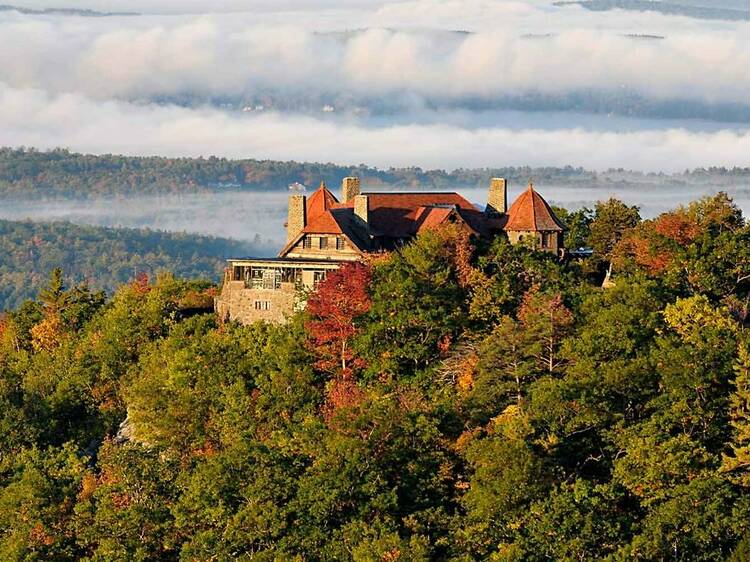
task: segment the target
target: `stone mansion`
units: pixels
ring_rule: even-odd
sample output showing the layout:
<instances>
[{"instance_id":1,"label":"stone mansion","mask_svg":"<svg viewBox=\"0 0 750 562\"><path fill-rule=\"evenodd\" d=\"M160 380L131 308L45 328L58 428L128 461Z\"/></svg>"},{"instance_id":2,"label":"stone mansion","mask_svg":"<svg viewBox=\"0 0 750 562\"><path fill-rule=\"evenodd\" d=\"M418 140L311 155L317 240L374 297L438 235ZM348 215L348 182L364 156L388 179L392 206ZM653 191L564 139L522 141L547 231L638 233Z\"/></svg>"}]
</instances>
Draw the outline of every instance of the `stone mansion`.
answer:
<instances>
[{"instance_id":1,"label":"stone mansion","mask_svg":"<svg viewBox=\"0 0 750 562\"><path fill-rule=\"evenodd\" d=\"M323 184L309 197L303 194L291 194L288 201L287 242L276 258L230 258L221 292L216 301L216 309L220 319L251 323L258 320L281 322L297 308L304 305L303 294L344 262L358 260L370 254L390 251L409 241L421 232L448 222L463 224L474 235L488 238L504 234L512 244L531 237L537 247L549 252L562 253L564 226L541 195L530 185L508 208L506 179L491 179L487 207L482 211L456 192L361 192L359 178L349 177L342 181L341 201Z\"/></svg>"}]
</instances>

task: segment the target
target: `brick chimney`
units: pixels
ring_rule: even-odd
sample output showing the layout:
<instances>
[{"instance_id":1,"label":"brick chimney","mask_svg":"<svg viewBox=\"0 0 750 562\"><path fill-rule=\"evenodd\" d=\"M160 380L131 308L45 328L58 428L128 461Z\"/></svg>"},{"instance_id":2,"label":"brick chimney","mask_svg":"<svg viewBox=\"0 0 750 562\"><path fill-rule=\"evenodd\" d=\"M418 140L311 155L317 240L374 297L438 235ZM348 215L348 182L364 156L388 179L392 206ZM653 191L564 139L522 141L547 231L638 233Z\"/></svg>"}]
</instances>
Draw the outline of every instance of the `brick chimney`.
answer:
<instances>
[{"instance_id":1,"label":"brick chimney","mask_svg":"<svg viewBox=\"0 0 750 562\"><path fill-rule=\"evenodd\" d=\"M353 199L360 194L360 179L357 177L345 177L342 182L342 203L347 203Z\"/></svg>"},{"instance_id":2,"label":"brick chimney","mask_svg":"<svg viewBox=\"0 0 750 562\"><path fill-rule=\"evenodd\" d=\"M503 214L507 212L507 183L505 178L492 178L491 181L489 190L488 201L485 211L486 214L491 215Z\"/></svg>"},{"instance_id":3,"label":"brick chimney","mask_svg":"<svg viewBox=\"0 0 750 562\"><path fill-rule=\"evenodd\" d=\"M354 198L354 215L367 226L369 225L369 199L367 195L356 195Z\"/></svg>"},{"instance_id":4,"label":"brick chimney","mask_svg":"<svg viewBox=\"0 0 750 562\"><path fill-rule=\"evenodd\" d=\"M306 195L294 194L289 196L288 201L287 237L287 242L291 241L294 238L303 230L306 225Z\"/></svg>"}]
</instances>

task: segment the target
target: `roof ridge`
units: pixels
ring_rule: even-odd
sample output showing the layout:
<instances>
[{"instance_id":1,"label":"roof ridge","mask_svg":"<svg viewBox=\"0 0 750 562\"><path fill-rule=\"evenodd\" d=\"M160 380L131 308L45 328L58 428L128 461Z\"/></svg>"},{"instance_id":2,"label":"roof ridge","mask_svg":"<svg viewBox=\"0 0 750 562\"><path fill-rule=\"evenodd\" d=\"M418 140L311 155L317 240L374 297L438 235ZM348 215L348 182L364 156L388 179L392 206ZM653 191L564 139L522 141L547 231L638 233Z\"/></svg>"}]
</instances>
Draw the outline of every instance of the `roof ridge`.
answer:
<instances>
[{"instance_id":1,"label":"roof ridge","mask_svg":"<svg viewBox=\"0 0 750 562\"><path fill-rule=\"evenodd\" d=\"M430 195L462 195L456 191L368 191L360 193L363 195Z\"/></svg>"}]
</instances>

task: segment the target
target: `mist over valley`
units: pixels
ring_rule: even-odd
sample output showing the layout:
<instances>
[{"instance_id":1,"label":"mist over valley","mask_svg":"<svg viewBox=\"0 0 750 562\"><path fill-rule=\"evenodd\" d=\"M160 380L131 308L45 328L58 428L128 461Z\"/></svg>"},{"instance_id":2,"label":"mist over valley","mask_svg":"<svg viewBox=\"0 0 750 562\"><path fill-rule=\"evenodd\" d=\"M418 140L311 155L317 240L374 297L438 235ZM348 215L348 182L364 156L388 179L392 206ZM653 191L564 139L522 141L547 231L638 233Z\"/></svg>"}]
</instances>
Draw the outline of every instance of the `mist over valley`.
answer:
<instances>
[{"instance_id":1,"label":"mist over valley","mask_svg":"<svg viewBox=\"0 0 750 562\"><path fill-rule=\"evenodd\" d=\"M166 194L145 196L105 197L90 199L7 199L0 208L0 218L9 220L68 221L76 224L113 227L140 228L223 237L250 243L249 249L257 256L274 256L284 244L288 192L283 184L278 190L224 190L207 193ZM638 205L644 218L652 218L675 207L722 191L726 192L745 213L750 213L750 178L744 177L737 181L729 181L708 177L689 180L664 177L644 177L639 175L614 172L609 176L601 174L597 182L582 180L575 185L535 180L536 188L542 192L550 204L573 210L584 207L593 208L596 202L615 197L630 205ZM482 209L487 204L488 186L456 186L455 190ZM511 202L527 185L519 181L509 185L509 197ZM397 191L414 190L403 186L387 187L365 185L362 189L374 191L393 190ZM328 183L335 195L340 195L340 185ZM311 191L318 186L310 185ZM528 179L536 180L531 174Z\"/></svg>"}]
</instances>

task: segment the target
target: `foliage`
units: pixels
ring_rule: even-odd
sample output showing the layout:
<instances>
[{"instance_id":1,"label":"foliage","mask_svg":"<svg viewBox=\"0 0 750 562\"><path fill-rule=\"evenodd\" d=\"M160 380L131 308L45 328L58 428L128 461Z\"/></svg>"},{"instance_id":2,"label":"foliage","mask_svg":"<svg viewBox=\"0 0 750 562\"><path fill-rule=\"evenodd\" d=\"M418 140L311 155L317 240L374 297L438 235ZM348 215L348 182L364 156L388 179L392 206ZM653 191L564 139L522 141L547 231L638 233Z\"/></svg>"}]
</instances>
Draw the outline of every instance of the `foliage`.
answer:
<instances>
[{"instance_id":1,"label":"foliage","mask_svg":"<svg viewBox=\"0 0 750 562\"><path fill-rule=\"evenodd\" d=\"M349 377L353 369L363 366L355 358L351 347L353 338L357 335L358 329L355 322L370 309L371 304L368 292L371 277L370 266L358 262L345 265L338 270L330 273L320 284L307 301L307 310L311 318L306 324L306 328L310 335L310 342L315 353L322 358L316 363L319 368L336 372L344 378Z\"/></svg>"},{"instance_id":2,"label":"foliage","mask_svg":"<svg viewBox=\"0 0 750 562\"><path fill-rule=\"evenodd\" d=\"M593 249L596 255L605 260L610 260L614 249L617 244L628 231L637 226L641 219L638 207L627 205L616 199L611 199L605 202L598 202L595 207L594 217L590 224L589 244Z\"/></svg>"},{"instance_id":3,"label":"foliage","mask_svg":"<svg viewBox=\"0 0 750 562\"><path fill-rule=\"evenodd\" d=\"M359 176L365 185L435 189L488 186L491 177L503 177L520 185L532 176L539 182L561 184L596 180L596 174L574 167L552 168L509 167L494 169L425 170L415 167L382 170L365 166L338 166L333 164L286 162L263 160L231 160L215 157L197 158L132 157L116 155L75 154L63 149L44 151L0 147L0 194L6 197L33 199L45 197L64 197L80 199L174 193L216 192L231 189L282 190L295 182L310 186L324 180L329 185L339 185L345 176Z\"/></svg>"},{"instance_id":4,"label":"foliage","mask_svg":"<svg viewBox=\"0 0 750 562\"><path fill-rule=\"evenodd\" d=\"M0 560L350 560L355 561L746 560L750 542L750 394L750 343L742 307L748 298L747 225L733 203L720 195L641 223L634 209L613 201L601 204L591 225L617 274L607 290L591 283L578 263L498 240L485 245L452 228L429 231L395 252L329 276L288 324L225 325L195 305L213 294L211 283L141 275L119 286L111 298L52 269L37 298L0 317Z\"/></svg>"},{"instance_id":5,"label":"foliage","mask_svg":"<svg viewBox=\"0 0 750 562\"><path fill-rule=\"evenodd\" d=\"M145 230L81 226L61 222L49 223L0 221L0 310L17 308L26 299L36 297L51 273L58 268L62 268L62 276L59 281L72 285L86 283L92 288L112 292L118 286L131 280L141 272L153 276L162 271L169 271L181 277L218 280L228 257L251 253L247 244L220 238Z\"/></svg>"}]
</instances>

